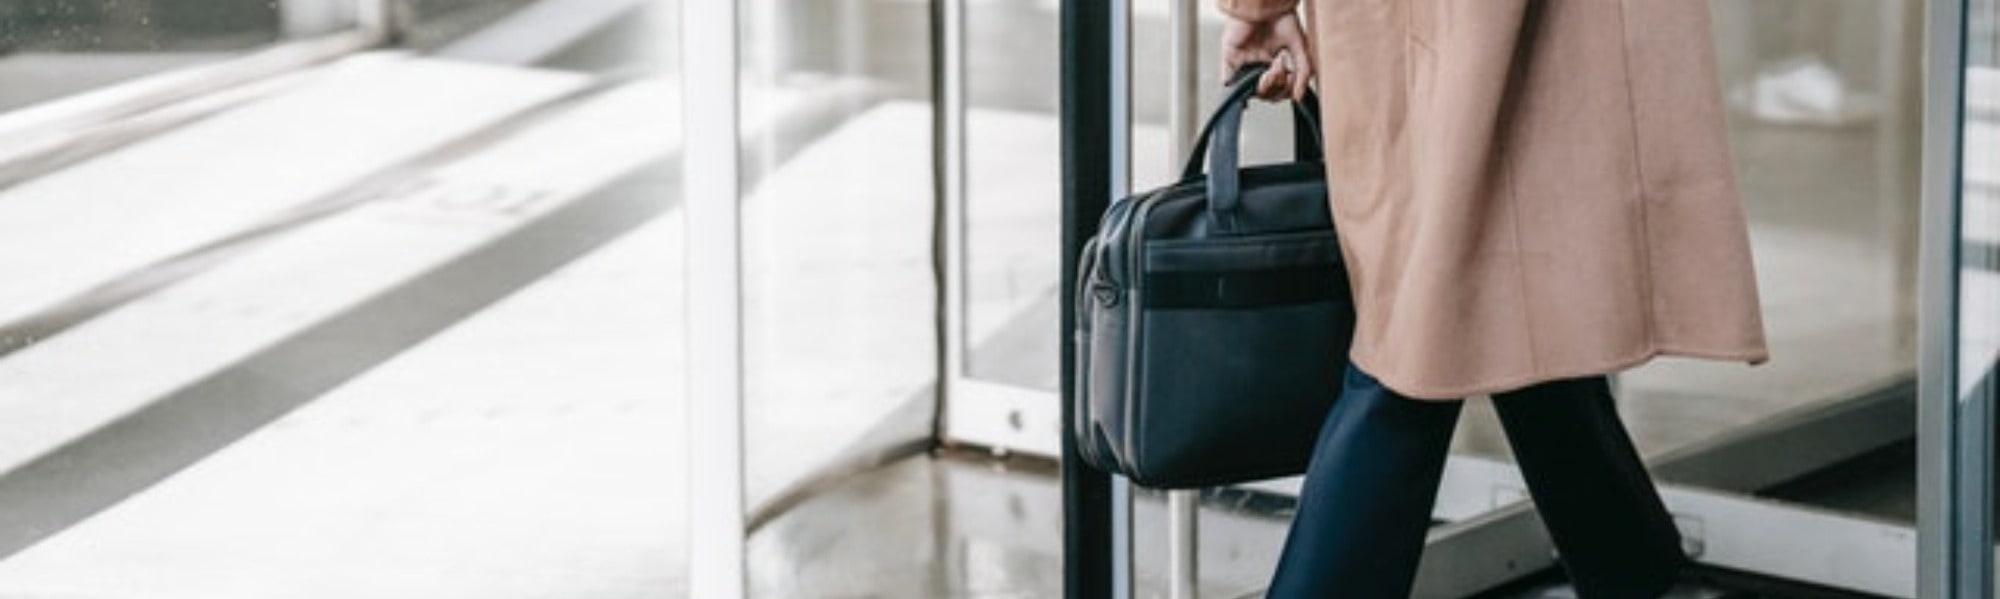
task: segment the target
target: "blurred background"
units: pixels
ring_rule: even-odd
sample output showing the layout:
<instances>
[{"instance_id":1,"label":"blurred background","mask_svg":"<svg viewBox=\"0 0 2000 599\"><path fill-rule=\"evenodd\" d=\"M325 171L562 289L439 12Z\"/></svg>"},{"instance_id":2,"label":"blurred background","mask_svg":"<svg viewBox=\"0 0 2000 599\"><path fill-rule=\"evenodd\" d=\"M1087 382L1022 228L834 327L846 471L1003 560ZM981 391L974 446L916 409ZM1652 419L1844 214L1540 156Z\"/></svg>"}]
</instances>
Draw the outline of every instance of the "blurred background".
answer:
<instances>
[{"instance_id":1,"label":"blurred background","mask_svg":"<svg viewBox=\"0 0 2000 599\"><path fill-rule=\"evenodd\" d=\"M1062 506L1057 471L1061 185L1059 0L745 0L738 3L738 145L686 148L681 138L683 86L679 0L0 0L0 598L673 597L688 594L688 461L688 362L686 237L680 166L688 152L736 152L742 162L743 449L748 585L757 597L1054 597L1062 590ZM1915 596L1924 3L1908 0L1711 0L1732 144L1750 219L1774 360L1759 368L1666 359L1618 377L1621 408L1703 565L1681 592L1690 597ZM1492 414L1476 401L1462 426L1438 509L1433 555L1528 555L1504 569L1426 565L1424 596L1567 597L1544 541L1519 530L1523 495ZM1994 0L1968 5L1963 178L1962 387L1989 395L1998 327L1979 307L2000 305L2000 40ZM1201 492L1198 590L1203 597L1258 596L1282 541L1296 480ZM1170 183L1171 32L1177 1L1131 0L1132 188ZM1137 596L1169 596L1165 495L1141 490L1135 508ZM1196 0L1199 109L1214 101L1217 12ZM1246 127L1250 160L1289 156L1288 121L1266 109ZM940 140L962 123L962 154Z\"/></svg>"}]
</instances>

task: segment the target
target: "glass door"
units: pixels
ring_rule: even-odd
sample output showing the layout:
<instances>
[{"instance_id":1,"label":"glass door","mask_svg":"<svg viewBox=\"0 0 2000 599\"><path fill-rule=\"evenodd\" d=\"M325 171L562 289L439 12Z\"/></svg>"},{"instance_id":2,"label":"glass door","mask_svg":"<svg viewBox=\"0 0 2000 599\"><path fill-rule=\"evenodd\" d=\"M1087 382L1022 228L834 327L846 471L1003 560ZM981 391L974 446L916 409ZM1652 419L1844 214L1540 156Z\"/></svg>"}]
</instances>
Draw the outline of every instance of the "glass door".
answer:
<instances>
[{"instance_id":1,"label":"glass door","mask_svg":"<svg viewBox=\"0 0 2000 599\"><path fill-rule=\"evenodd\" d=\"M943 30L942 112L948 136L945 154L948 246L947 399L944 435L951 441L1049 456L1057 453L1060 303L1058 297L1061 173L1058 118L1058 2L980 2L940 0L949 8Z\"/></svg>"},{"instance_id":2,"label":"glass door","mask_svg":"<svg viewBox=\"0 0 2000 599\"><path fill-rule=\"evenodd\" d=\"M911 578L871 576L878 569L924 568L932 503L883 492L861 474L894 465L922 470L922 460L902 460L931 450L938 397L939 272L936 267L936 115L933 110L932 5L904 0L840 0L810 3L761 1L685 4L687 96L690 305L693 597L858 596L903 589ZM890 557L855 542L830 551L828 543L858 527L871 531L868 543L897 548Z\"/></svg>"}]
</instances>

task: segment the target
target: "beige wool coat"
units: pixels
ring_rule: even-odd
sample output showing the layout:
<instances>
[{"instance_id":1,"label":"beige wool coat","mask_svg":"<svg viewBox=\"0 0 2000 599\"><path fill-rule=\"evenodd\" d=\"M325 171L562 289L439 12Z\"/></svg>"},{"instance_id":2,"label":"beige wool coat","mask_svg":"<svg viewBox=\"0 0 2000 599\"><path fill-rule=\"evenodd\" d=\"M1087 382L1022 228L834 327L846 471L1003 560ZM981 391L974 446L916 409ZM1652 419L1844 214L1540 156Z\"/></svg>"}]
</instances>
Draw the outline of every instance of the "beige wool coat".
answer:
<instances>
[{"instance_id":1,"label":"beige wool coat","mask_svg":"<svg viewBox=\"0 0 2000 599\"><path fill-rule=\"evenodd\" d=\"M1745 221L1730 161L1705 0L1305 0L1324 110L1331 202L1355 292L1358 321L1351 359L1389 388L1417 399L1450 399L1514 389L1545 381L1614 372L1665 354L1759 363L1768 358ZM1258 21L1296 9L1296 0L1218 0L1225 13Z\"/></svg>"}]
</instances>

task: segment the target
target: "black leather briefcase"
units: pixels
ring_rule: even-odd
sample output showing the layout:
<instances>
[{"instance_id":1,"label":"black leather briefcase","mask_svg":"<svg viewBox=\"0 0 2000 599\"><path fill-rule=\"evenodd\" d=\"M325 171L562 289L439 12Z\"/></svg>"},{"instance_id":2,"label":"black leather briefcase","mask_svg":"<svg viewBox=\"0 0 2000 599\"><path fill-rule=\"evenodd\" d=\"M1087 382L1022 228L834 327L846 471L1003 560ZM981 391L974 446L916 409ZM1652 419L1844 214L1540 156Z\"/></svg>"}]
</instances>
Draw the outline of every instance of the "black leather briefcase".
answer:
<instances>
[{"instance_id":1,"label":"black leather briefcase","mask_svg":"<svg viewBox=\"0 0 2000 599\"><path fill-rule=\"evenodd\" d=\"M1074 427L1081 457L1094 466L1154 488L1184 488L1233 483L1303 473L1323 419L1336 399L1354 321L1351 296L1328 206L1314 101L1294 105L1298 157L1291 163L1238 168L1239 130L1260 66L1234 76L1225 99L1205 127L1177 184L1114 201L1079 260L1076 405Z\"/></svg>"}]
</instances>

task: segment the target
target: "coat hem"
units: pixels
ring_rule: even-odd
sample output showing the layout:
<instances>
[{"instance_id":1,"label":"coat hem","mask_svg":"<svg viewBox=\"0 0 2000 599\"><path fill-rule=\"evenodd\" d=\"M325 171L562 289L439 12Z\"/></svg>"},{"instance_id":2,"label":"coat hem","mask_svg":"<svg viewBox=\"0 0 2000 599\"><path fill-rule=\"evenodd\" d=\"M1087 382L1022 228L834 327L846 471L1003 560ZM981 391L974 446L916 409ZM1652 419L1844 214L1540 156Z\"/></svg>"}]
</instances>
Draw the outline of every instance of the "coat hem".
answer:
<instances>
[{"instance_id":1,"label":"coat hem","mask_svg":"<svg viewBox=\"0 0 2000 599\"><path fill-rule=\"evenodd\" d=\"M1419 401L1454 401L1476 396L1507 392L1546 382L1592 376L1607 375L1639 366L1661 356L1674 356L1746 363L1753 366L1765 363L1769 358L1768 348L1721 350L1655 344L1636 354L1588 365L1537 372L1529 375L1449 386L1430 386L1407 384L1394 373L1380 372L1358 353L1348 358L1365 372L1399 395Z\"/></svg>"}]
</instances>

